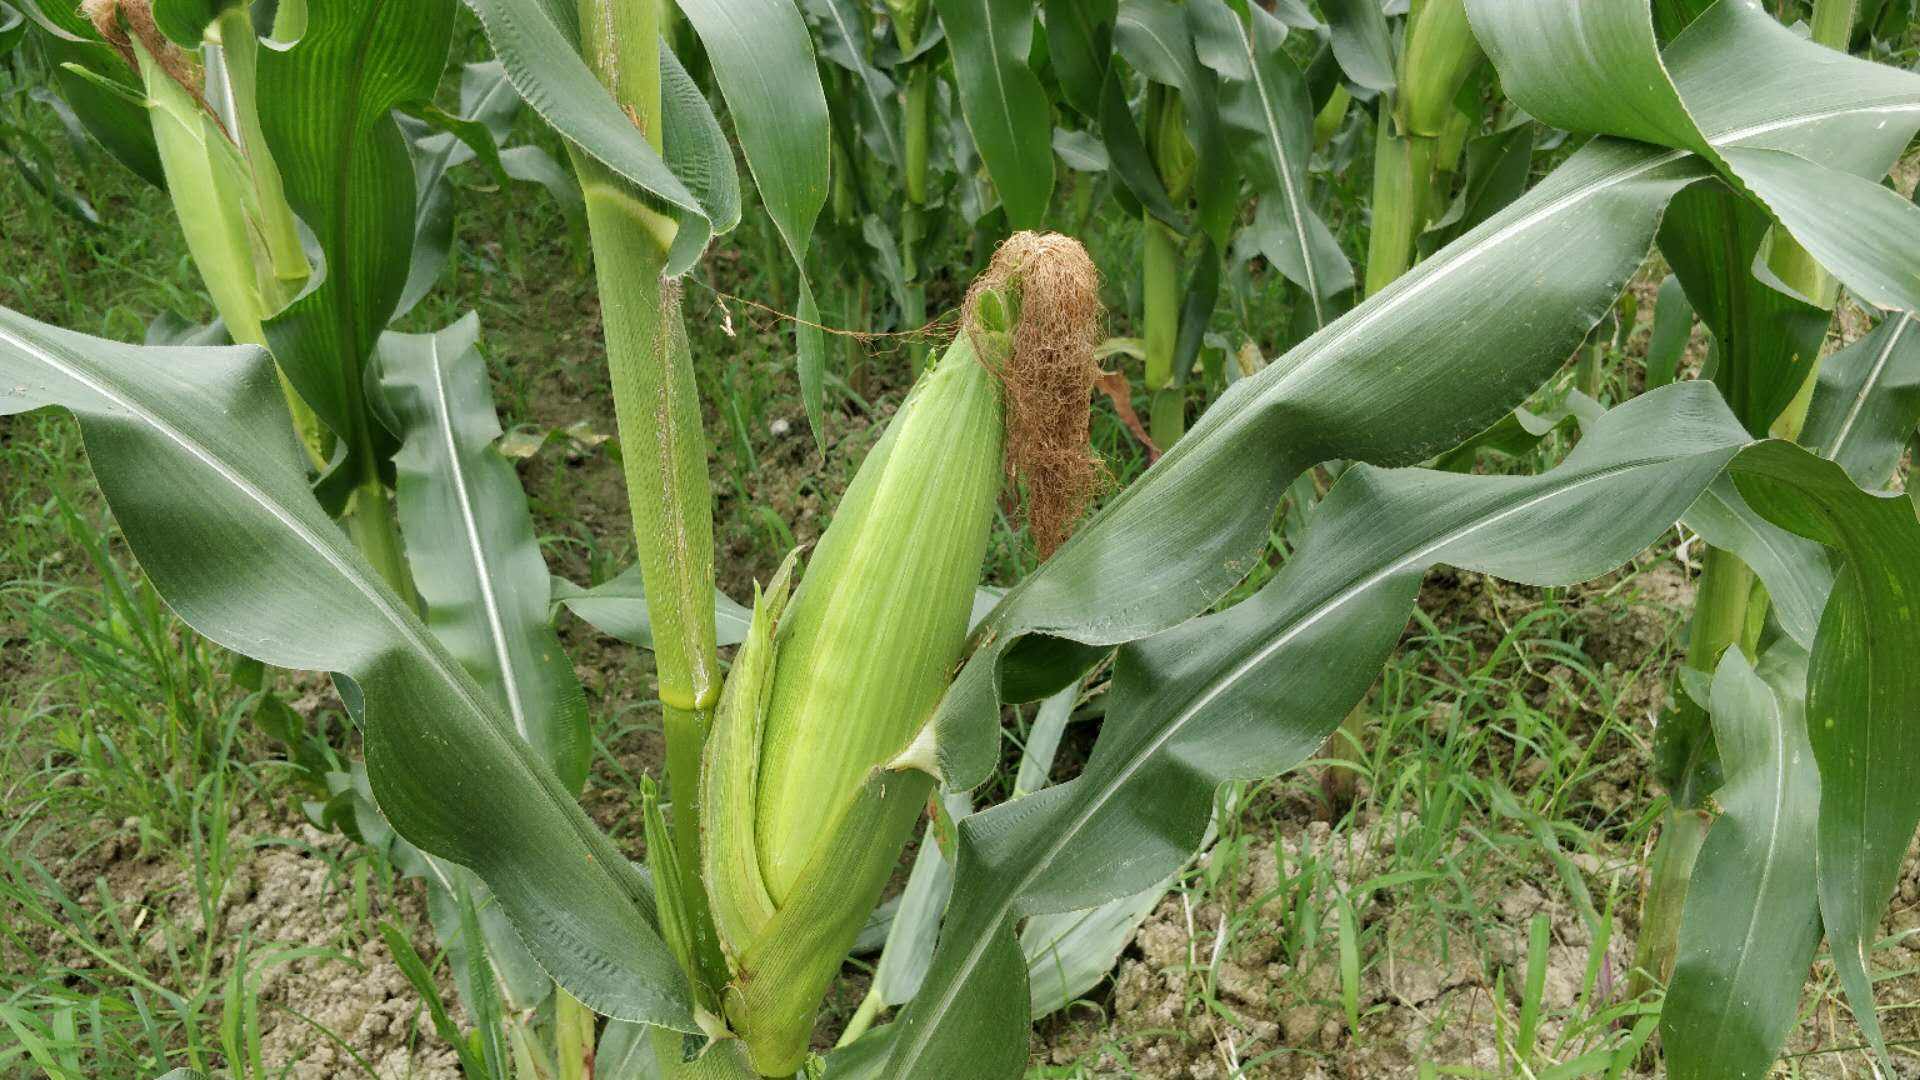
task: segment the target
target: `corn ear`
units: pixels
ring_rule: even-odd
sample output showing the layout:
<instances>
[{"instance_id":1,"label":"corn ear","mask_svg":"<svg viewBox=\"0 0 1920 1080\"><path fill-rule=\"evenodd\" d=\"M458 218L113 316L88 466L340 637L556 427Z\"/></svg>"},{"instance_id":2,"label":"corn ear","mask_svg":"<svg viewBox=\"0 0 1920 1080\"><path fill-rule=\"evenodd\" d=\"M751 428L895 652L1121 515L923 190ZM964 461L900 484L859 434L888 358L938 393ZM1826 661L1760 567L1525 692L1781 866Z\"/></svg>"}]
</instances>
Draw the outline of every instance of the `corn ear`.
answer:
<instances>
[{"instance_id":1,"label":"corn ear","mask_svg":"<svg viewBox=\"0 0 1920 1080\"><path fill-rule=\"evenodd\" d=\"M190 254L217 309L237 342L263 343L261 324L266 315L256 276L253 249L241 203L248 189L245 164L201 106L136 37L131 46L138 60L150 106L155 141Z\"/></svg>"},{"instance_id":2,"label":"corn ear","mask_svg":"<svg viewBox=\"0 0 1920 1080\"><path fill-rule=\"evenodd\" d=\"M960 335L915 386L856 476L789 601L792 556L757 600L750 632L729 676L703 756L700 869L729 972L721 1010L757 1073L791 1076L806 1058L818 1004L875 905L934 786L935 760L928 725L965 650L968 625L1005 468L1026 487L1035 542L1044 552L1063 539L1086 500L1097 464L1084 450L1098 329L1097 276L1082 247L1062 237L1021 234L1009 240L970 295Z\"/></svg>"},{"instance_id":3,"label":"corn ear","mask_svg":"<svg viewBox=\"0 0 1920 1080\"><path fill-rule=\"evenodd\" d=\"M928 721L961 655L999 487L1003 431L1000 388L991 366L1004 361L1010 340L1003 329L963 333L916 386L858 473L789 603L783 603L788 567L756 602L755 622L730 677L705 759L703 864L715 921L733 974L724 999L724 1013L762 1075L791 1075L804 1059L818 1004L882 891L933 784L925 773L893 771L892 763Z\"/></svg>"},{"instance_id":4,"label":"corn ear","mask_svg":"<svg viewBox=\"0 0 1920 1080\"><path fill-rule=\"evenodd\" d=\"M857 475L784 616L779 648L781 661L766 714L756 816L761 868L773 903L783 905L872 768L899 753L931 715L962 651L1000 483L1003 427L994 365L1005 361L1009 338L1004 331L984 329L958 336L934 371L921 380Z\"/></svg>"},{"instance_id":5,"label":"corn ear","mask_svg":"<svg viewBox=\"0 0 1920 1080\"><path fill-rule=\"evenodd\" d=\"M1467 79L1484 55L1473 33L1464 8L1464 0L1414 0L1407 27L1394 112L1401 134L1436 139L1444 133L1454 111L1454 101Z\"/></svg>"}]
</instances>

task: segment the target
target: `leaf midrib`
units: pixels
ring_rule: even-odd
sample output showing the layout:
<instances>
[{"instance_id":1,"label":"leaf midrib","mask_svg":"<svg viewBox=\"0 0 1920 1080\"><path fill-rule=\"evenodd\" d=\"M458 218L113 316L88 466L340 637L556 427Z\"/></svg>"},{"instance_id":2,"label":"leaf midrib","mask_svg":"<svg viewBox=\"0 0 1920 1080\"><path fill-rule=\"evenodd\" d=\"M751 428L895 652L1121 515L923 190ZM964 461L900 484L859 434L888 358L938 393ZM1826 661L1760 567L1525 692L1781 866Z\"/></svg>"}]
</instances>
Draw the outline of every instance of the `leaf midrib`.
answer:
<instances>
[{"instance_id":1,"label":"leaf midrib","mask_svg":"<svg viewBox=\"0 0 1920 1080\"><path fill-rule=\"evenodd\" d=\"M437 409L436 423L447 458L466 543L478 586L489 635L505 693L507 707L517 733L531 745L533 741L501 613L462 460L453 429L452 407L447 388L439 338L433 334L427 341Z\"/></svg>"}]
</instances>

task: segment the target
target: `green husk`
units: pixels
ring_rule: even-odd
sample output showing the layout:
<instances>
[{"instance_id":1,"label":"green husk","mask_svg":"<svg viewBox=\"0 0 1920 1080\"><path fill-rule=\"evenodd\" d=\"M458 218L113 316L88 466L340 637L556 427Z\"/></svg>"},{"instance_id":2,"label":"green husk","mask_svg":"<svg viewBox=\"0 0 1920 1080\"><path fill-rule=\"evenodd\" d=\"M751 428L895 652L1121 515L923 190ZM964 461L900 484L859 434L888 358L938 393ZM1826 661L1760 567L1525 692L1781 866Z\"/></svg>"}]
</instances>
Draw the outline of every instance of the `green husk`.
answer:
<instances>
[{"instance_id":1,"label":"green husk","mask_svg":"<svg viewBox=\"0 0 1920 1080\"><path fill-rule=\"evenodd\" d=\"M1023 487L1036 544L1044 555L1064 539L1097 477L1085 445L1098 327L1097 279L1083 248L1063 238L1020 233L1005 245L970 297L961 333L915 387L861 468L789 602L792 556L756 601L753 624L731 671L704 758L701 866L731 978L722 1004L726 1019L762 1075L790 1075L804 1060L818 1004L884 887L934 785L926 727L961 659L1004 471Z\"/></svg>"},{"instance_id":2,"label":"green husk","mask_svg":"<svg viewBox=\"0 0 1920 1080\"><path fill-rule=\"evenodd\" d=\"M734 964L760 934L776 910L764 880L754 830L763 726L777 657L775 634L789 597L797 551L786 557L766 591L756 590L752 623L731 667L702 764L702 872L720 942L729 962Z\"/></svg>"},{"instance_id":3,"label":"green husk","mask_svg":"<svg viewBox=\"0 0 1920 1080\"><path fill-rule=\"evenodd\" d=\"M1464 11L1464 0L1415 0L1409 16L1396 93L1395 117L1403 134L1437 138L1443 134L1452 117L1456 97L1483 55Z\"/></svg>"},{"instance_id":4,"label":"green husk","mask_svg":"<svg viewBox=\"0 0 1920 1080\"><path fill-rule=\"evenodd\" d=\"M864 463L784 615L779 641L780 663L768 704L757 809L760 859L770 897L782 904L870 769L900 753L931 714L961 653L1000 482L1002 433L998 388L992 368L1005 360L1010 340L1004 332L963 333L904 403L884 441Z\"/></svg>"}]
</instances>

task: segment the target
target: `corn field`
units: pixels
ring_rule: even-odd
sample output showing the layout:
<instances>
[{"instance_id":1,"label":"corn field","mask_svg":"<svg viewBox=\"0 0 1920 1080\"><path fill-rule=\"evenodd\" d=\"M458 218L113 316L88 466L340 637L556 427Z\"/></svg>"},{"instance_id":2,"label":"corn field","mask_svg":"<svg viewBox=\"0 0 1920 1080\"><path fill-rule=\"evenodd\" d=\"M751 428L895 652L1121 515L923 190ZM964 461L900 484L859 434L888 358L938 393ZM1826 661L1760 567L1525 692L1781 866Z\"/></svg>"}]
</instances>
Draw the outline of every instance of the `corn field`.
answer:
<instances>
[{"instance_id":1,"label":"corn field","mask_svg":"<svg viewBox=\"0 0 1920 1080\"><path fill-rule=\"evenodd\" d=\"M1920 884L1920 499L1907 486L1920 424L1920 11L1907 0L90 0L0 0L0 774L0 1073L29 1077L747 1078L1920 1076ZM335 926L275 936L307 901L266 908L268 858L304 867ZM340 998L389 981L345 1021L286 990L332 963ZM1598 642L1655 579L1658 629L1602 654ZM1431 946L1435 990L1406 990Z\"/></svg>"}]
</instances>

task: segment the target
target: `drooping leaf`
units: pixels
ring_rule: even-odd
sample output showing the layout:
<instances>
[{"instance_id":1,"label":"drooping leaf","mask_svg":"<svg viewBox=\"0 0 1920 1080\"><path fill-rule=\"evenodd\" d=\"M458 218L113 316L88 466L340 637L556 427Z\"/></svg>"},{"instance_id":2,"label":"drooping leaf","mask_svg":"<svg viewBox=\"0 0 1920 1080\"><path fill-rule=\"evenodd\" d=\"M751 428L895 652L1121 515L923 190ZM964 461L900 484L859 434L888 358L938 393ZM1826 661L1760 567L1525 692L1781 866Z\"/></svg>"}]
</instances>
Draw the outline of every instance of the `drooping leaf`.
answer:
<instances>
[{"instance_id":1,"label":"drooping leaf","mask_svg":"<svg viewBox=\"0 0 1920 1080\"><path fill-rule=\"evenodd\" d=\"M1110 64L1100 98L1100 127L1114 176L1119 182L1116 193L1128 210L1136 209L1129 201L1172 228L1184 233L1189 228L1184 217L1175 207L1156 169L1128 105L1121 64Z\"/></svg>"},{"instance_id":2,"label":"drooping leaf","mask_svg":"<svg viewBox=\"0 0 1920 1080\"><path fill-rule=\"evenodd\" d=\"M1520 196L1525 190L1531 171L1535 146L1535 125L1527 118L1515 116L1509 124L1487 134L1470 138L1464 152L1463 184L1445 213L1419 237L1423 258L1459 237Z\"/></svg>"},{"instance_id":3,"label":"drooping leaf","mask_svg":"<svg viewBox=\"0 0 1920 1080\"><path fill-rule=\"evenodd\" d=\"M1884 1062L1887 1051L1875 1011L1868 954L1920 816L1920 804L1910 796L1920 785L1920 756L1910 727L1920 711L1920 667L1910 661L1920 644L1920 565L1910 555L1920 547L1920 523L1905 496L1876 496L1857 489L1840 465L1789 443L1766 443L1742 458L1734 474L1742 495L1756 511L1778 525L1834 549L1840 562L1814 643L1807 681L1807 729L1820 777L1817 865L1821 913L1835 965L1857 1022Z\"/></svg>"},{"instance_id":4,"label":"drooping leaf","mask_svg":"<svg viewBox=\"0 0 1920 1080\"><path fill-rule=\"evenodd\" d=\"M1049 52L1065 103L1091 121L1100 120L1102 95L1112 56L1112 33L1118 10L1118 0L1045 0L1043 6Z\"/></svg>"},{"instance_id":5,"label":"drooping leaf","mask_svg":"<svg viewBox=\"0 0 1920 1080\"><path fill-rule=\"evenodd\" d=\"M959 100L969 130L1006 209L1009 224L1014 230L1038 228L1045 219L1055 180L1051 143L1052 121L1045 91L1028 64L1037 7L1029 0L934 0L953 57Z\"/></svg>"},{"instance_id":6,"label":"drooping leaf","mask_svg":"<svg viewBox=\"0 0 1920 1080\"><path fill-rule=\"evenodd\" d=\"M942 915L951 892L953 876L952 852L944 849L937 837L937 826L930 822L922 835L921 843L887 934L883 950L874 970L874 987L887 1007L897 1007L911 1000L918 991L932 960ZM971 799L964 795L944 796L944 809L950 820L963 819L973 808Z\"/></svg>"},{"instance_id":7,"label":"drooping leaf","mask_svg":"<svg viewBox=\"0 0 1920 1080\"><path fill-rule=\"evenodd\" d=\"M1067 1007L1105 980L1141 925L1159 905L1173 883L1171 878L1134 894L1120 897L1095 907L1071 912L1046 914L1029 919L1021 929L1018 943L1027 963L1030 1015L1036 1020Z\"/></svg>"},{"instance_id":8,"label":"drooping leaf","mask_svg":"<svg viewBox=\"0 0 1920 1080\"><path fill-rule=\"evenodd\" d=\"M868 27L861 8L851 0L806 0L806 7L827 31L822 38L819 52L828 59L854 73L859 83L864 118L877 136L872 143L883 165L896 169L903 166L905 156L901 145L900 108L894 97L895 86L892 80L872 63L869 57Z\"/></svg>"},{"instance_id":9,"label":"drooping leaf","mask_svg":"<svg viewBox=\"0 0 1920 1080\"><path fill-rule=\"evenodd\" d=\"M29 31L52 65L52 82L90 135L110 154L137 175L157 187L166 187L140 78L113 49L100 40L92 25L80 16L77 6L54 0L22 0L16 7L31 25Z\"/></svg>"},{"instance_id":10,"label":"drooping leaf","mask_svg":"<svg viewBox=\"0 0 1920 1080\"><path fill-rule=\"evenodd\" d=\"M648 1025L609 1020L603 1027L594 1055L595 1073L627 1080L661 1080L659 1059L654 1050Z\"/></svg>"},{"instance_id":11,"label":"drooping leaf","mask_svg":"<svg viewBox=\"0 0 1920 1080\"><path fill-rule=\"evenodd\" d=\"M7 161L26 184L55 207L83 226L94 227L101 225L101 218L90 202L61 175L59 164L50 147L34 133L0 120L0 161Z\"/></svg>"},{"instance_id":12,"label":"drooping leaf","mask_svg":"<svg viewBox=\"0 0 1920 1080\"><path fill-rule=\"evenodd\" d=\"M436 637L502 705L515 728L572 793L583 786L592 747L584 692L548 618L549 575L539 548L527 502L513 466L493 449L501 433L483 359L477 347L479 320L471 314L436 334L386 334L380 344L383 389L400 425L401 449L395 458L397 505L412 574Z\"/></svg>"},{"instance_id":13,"label":"drooping leaf","mask_svg":"<svg viewBox=\"0 0 1920 1080\"><path fill-rule=\"evenodd\" d=\"M1862 301L1886 309L1920 314L1920 207L1879 183L1778 150L1728 146L1722 151L1740 178L1757 192L1772 213L1818 262Z\"/></svg>"},{"instance_id":14,"label":"drooping leaf","mask_svg":"<svg viewBox=\"0 0 1920 1080\"><path fill-rule=\"evenodd\" d=\"M220 17L224 11L244 5L245 0L153 0L151 11L156 26L175 43L185 48L197 48L202 42L206 28Z\"/></svg>"},{"instance_id":15,"label":"drooping leaf","mask_svg":"<svg viewBox=\"0 0 1920 1080\"><path fill-rule=\"evenodd\" d=\"M604 634L643 648L653 648L653 638L645 593L638 564L627 567L614 577L592 588L582 588L557 576L552 581L552 599ZM718 647L732 646L743 641L751 621L750 609L715 590L715 619Z\"/></svg>"},{"instance_id":16,"label":"drooping leaf","mask_svg":"<svg viewBox=\"0 0 1920 1080\"><path fill-rule=\"evenodd\" d=\"M1018 916L1083 908L1151 885L1181 865L1200 840L1216 785L1227 780L1269 776L1310 757L1364 693L1400 636L1425 569L1441 562L1532 584L1570 583L1603 573L1659 537L1748 441L1711 386L1693 383L1650 393L1606 414L1560 467L1538 477L1490 477L1355 466L1316 509L1299 551L1253 599L1120 649L1101 738L1079 778L963 821L954 896L929 980L897 1022L891 1074L1016 1076L1028 1048L1019 994L1027 969L1011 932Z\"/></svg>"},{"instance_id":17,"label":"drooping leaf","mask_svg":"<svg viewBox=\"0 0 1920 1080\"><path fill-rule=\"evenodd\" d=\"M781 235L799 274L798 320L795 330L803 402L817 442L823 444L825 352L818 305L805 267L814 225L827 196L831 155L829 116L808 29L792 0L678 0L678 6L701 38L765 208Z\"/></svg>"},{"instance_id":18,"label":"drooping leaf","mask_svg":"<svg viewBox=\"0 0 1920 1080\"><path fill-rule=\"evenodd\" d=\"M1691 336L1695 313L1677 276L1670 274L1663 280L1656 298L1653 322L1646 350L1645 363L1646 369L1645 384L1648 390L1672 382L1677 376L1679 364Z\"/></svg>"},{"instance_id":19,"label":"drooping leaf","mask_svg":"<svg viewBox=\"0 0 1920 1080\"><path fill-rule=\"evenodd\" d=\"M1915 273L1915 251L1920 251L1920 210L1876 183L1920 126L1920 109L1912 105L1920 75L1854 58L1797 36L1749 0L1715 3L1661 53L1647 0L1466 0L1474 31L1501 74L1503 89L1528 113L1553 126L1618 135L1701 154L1741 192L1754 198L1840 281L1877 306L1910 310L1920 307L1920 273ZM1766 56L1769 69L1761 86L1740 76L1753 56ZM1781 113L1811 114L1826 114L1820 125L1794 123Z\"/></svg>"},{"instance_id":20,"label":"drooping leaf","mask_svg":"<svg viewBox=\"0 0 1920 1080\"><path fill-rule=\"evenodd\" d=\"M668 273L679 274L692 266L714 234L732 229L739 217L739 192L730 149L702 95L664 43L661 48L664 155L657 153L579 57L578 9L571 3L547 3L542 0L469 0L512 84L529 107L579 151L598 162L617 179L624 193L675 219L679 226L668 261Z\"/></svg>"},{"instance_id":21,"label":"drooping leaf","mask_svg":"<svg viewBox=\"0 0 1920 1080\"><path fill-rule=\"evenodd\" d=\"M1673 1080L1756 1080L1768 1076L1797 1017L1802 988L1820 938L1819 904L1814 882L1814 841L1820 789L1805 722L1806 654L1790 641L1768 652L1758 673L1738 648L1726 650L1712 683L1712 721L1726 779L1715 794L1721 809L1698 856L1687 889L1673 976L1660 1014L1665 1062Z\"/></svg>"},{"instance_id":22,"label":"drooping leaf","mask_svg":"<svg viewBox=\"0 0 1920 1080\"><path fill-rule=\"evenodd\" d=\"M1407 465L1451 448L1512 410L1559 366L1611 306L1620 285L1647 254L1658 212L1674 191L1699 178L1703 169L1678 155L1603 139L1583 149L1535 190L1257 374L1234 383L1154 467L1110 502L1034 574L1012 588L977 636L983 642L944 700L938 718L943 771L950 783L968 787L991 771L994 734L979 718L995 713L998 700L1032 700L1062 687L1103 647L1159 632L1208 607L1248 571L1287 484L1309 465L1336 457ZM1529 320L1479 319L1476 313L1505 310L1542 290L1561 300ZM1578 255L1544 262L1535 256L1542 246ZM1464 323L1485 330L1469 340L1457 330ZM1030 634L1034 643L1009 650Z\"/></svg>"},{"instance_id":23,"label":"drooping leaf","mask_svg":"<svg viewBox=\"0 0 1920 1080\"><path fill-rule=\"evenodd\" d=\"M513 920L530 949L556 980L601 1014L695 1030L683 978L659 936L648 883L595 826L482 690L362 558L312 498L271 362L260 349L139 348L65 332L0 309L0 415L56 405L77 413L95 476L133 553L160 594L187 624L218 644L275 666L332 672L350 702L361 702L368 777L383 814L411 844L475 870Z\"/></svg>"},{"instance_id":24,"label":"drooping leaf","mask_svg":"<svg viewBox=\"0 0 1920 1080\"><path fill-rule=\"evenodd\" d=\"M1333 55L1350 81L1365 89L1378 92L1391 90L1396 86L1395 63L1392 39L1381 5L1375 0L1323 0L1323 8L1327 16Z\"/></svg>"},{"instance_id":25,"label":"drooping leaf","mask_svg":"<svg viewBox=\"0 0 1920 1080\"><path fill-rule=\"evenodd\" d=\"M1802 438L1803 444L1838 462L1859 486L1867 490L1888 489L1920 417L1920 326L1913 315L1891 315L1860 340L1824 359Z\"/></svg>"},{"instance_id":26,"label":"drooping leaf","mask_svg":"<svg viewBox=\"0 0 1920 1080\"><path fill-rule=\"evenodd\" d=\"M0 58L8 55L25 39L26 31L25 17L11 5L0 3Z\"/></svg>"},{"instance_id":27,"label":"drooping leaf","mask_svg":"<svg viewBox=\"0 0 1920 1080\"><path fill-rule=\"evenodd\" d=\"M1165 0L1129 0L1121 6L1113 38L1121 54L1148 79L1179 91L1185 135L1196 153L1191 194L1197 227L1211 238L1217 250L1225 251L1238 206L1238 170L1228 143L1217 100L1217 77L1201 62L1196 50L1194 25L1201 17L1197 10Z\"/></svg>"},{"instance_id":28,"label":"drooping leaf","mask_svg":"<svg viewBox=\"0 0 1920 1080\"><path fill-rule=\"evenodd\" d=\"M1761 253L1771 225L1763 210L1719 184L1697 186L1676 197L1662 223L1658 241L1694 309L1712 336L1711 375L1742 422L1756 435L1764 435L1813 371L1831 317L1828 311L1782 290L1775 281L1761 279Z\"/></svg>"},{"instance_id":29,"label":"drooping leaf","mask_svg":"<svg viewBox=\"0 0 1920 1080\"><path fill-rule=\"evenodd\" d=\"M415 174L415 232L407 281L395 309L395 319L412 310L438 280L452 245L452 188L447 174L475 156L470 143L449 132L424 133L411 123L408 133ZM503 142L520 103L497 60L465 65L461 72L460 117L478 126L497 144ZM496 158L505 169L505 157L496 149Z\"/></svg>"},{"instance_id":30,"label":"drooping leaf","mask_svg":"<svg viewBox=\"0 0 1920 1080\"><path fill-rule=\"evenodd\" d=\"M1760 577L1767 587L1777 619L1788 635L1804 649L1813 646L1820 616L1832 586L1833 572L1825 550L1820 545L1787 531L1759 516L1749 507L1730 478L1724 478L1712 484L1690 508L1684 522L1711 545L1734 553Z\"/></svg>"},{"instance_id":31,"label":"drooping leaf","mask_svg":"<svg viewBox=\"0 0 1920 1080\"><path fill-rule=\"evenodd\" d=\"M1245 24L1220 0L1198 0L1191 6L1197 57L1220 77L1220 113L1244 168L1261 196L1262 251L1279 271L1305 292L1314 330L1332 319L1327 298L1354 286L1353 270L1336 240L1309 201L1307 164L1313 145L1313 116L1303 75L1284 52L1285 26L1257 6L1250 8Z\"/></svg>"}]
</instances>

